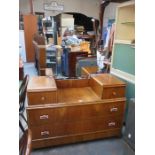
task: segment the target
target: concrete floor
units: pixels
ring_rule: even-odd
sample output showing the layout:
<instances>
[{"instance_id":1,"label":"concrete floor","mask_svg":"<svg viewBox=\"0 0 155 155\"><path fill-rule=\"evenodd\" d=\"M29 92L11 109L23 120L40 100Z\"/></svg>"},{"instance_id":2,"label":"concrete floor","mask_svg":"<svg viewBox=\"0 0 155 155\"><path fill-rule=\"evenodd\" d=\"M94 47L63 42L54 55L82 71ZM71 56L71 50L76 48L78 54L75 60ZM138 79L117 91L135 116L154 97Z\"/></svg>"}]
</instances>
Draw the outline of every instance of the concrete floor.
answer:
<instances>
[{"instance_id":1,"label":"concrete floor","mask_svg":"<svg viewBox=\"0 0 155 155\"><path fill-rule=\"evenodd\" d=\"M136 154L134 152L129 146L123 139L119 138L120 139L108 139L92 141L88 142L73 144L56 147L47 148L43 149L34 150L32 151L32 155L132 155Z\"/></svg>"},{"instance_id":2,"label":"concrete floor","mask_svg":"<svg viewBox=\"0 0 155 155\"><path fill-rule=\"evenodd\" d=\"M123 139L124 138L111 138L109 139L99 140L86 142L78 143L74 144L64 145L56 147L53 147L41 149L32 150L32 151L31 155L134 155L135 153L132 149ZM29 74L30 77L37 75L37 73L33 63L27 63L25 64L24 65L24 72L25 74Z\"/></svg>"}]
</instances>

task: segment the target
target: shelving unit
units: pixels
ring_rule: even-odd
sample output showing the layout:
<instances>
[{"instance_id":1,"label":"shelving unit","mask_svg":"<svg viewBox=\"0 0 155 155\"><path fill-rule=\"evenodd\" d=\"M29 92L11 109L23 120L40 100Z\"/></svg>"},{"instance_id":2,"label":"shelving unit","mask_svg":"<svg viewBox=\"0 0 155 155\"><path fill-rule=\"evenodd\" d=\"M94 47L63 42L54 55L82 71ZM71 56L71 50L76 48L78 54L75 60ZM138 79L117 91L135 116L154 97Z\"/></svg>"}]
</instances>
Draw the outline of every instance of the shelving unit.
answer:
<instances>
[{"instance_id":1,"label":"shelving unit","mask_svg":"<svg viewBox=\"0 0 155 155\"><path fill-rule=\"evenodd\" d=\"M135 75L135 45L133 41L135 40L135 2L133 1L131 2L127 2L123 3L117 7L116 20L116 28L114 40L114 46L112 54L112 58L111 73L125 80L134 84L135 80L134 81Z\"/></svg>"},{"instance_id":2,"label":"shelving unit","mask_svg":"<svg viewBox=\"0 0 155 155\"><path fill-rule=\"evenodd\" d=\"M116 19L116 29L115 40L125 40L130 41L134 39L135 37L135 7L134 2L128 2L123 4L119 6L118 6L117 10Z\"/></svg>"},{"instance_id":3,"label":"shelving unit","mask_svg":"<svg viewBox=\"0 0 155 155\"><path fill-rule=\"evenodd\" d=\"M52 47L46 49L46 64L48 68L52 68L54 74L57 74L57 67L56 54L56 48L50 48Z\"/></svg>"}]
</instances>

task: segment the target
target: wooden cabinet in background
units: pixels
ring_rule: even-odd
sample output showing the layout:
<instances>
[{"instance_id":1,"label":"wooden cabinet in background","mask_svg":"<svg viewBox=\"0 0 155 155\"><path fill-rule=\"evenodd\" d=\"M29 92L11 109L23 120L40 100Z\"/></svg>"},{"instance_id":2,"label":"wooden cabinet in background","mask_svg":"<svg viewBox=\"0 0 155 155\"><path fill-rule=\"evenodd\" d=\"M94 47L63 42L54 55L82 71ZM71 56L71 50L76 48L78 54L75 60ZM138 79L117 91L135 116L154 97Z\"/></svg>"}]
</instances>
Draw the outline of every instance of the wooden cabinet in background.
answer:
<instances>
[{"instance_id":1,"label":"wooden cabinet in background","mask_svg":"<svg viewBox=\"0 0 155 155\"><path fill-rule=\"evenodd\" d=\"M25 40L26 54L27 62L34 62L35 54L33 45L32 41L33 41L34 34L37 33L37 16L33 15L24 15L24 32Z\"/></svg>"}]
</instances>

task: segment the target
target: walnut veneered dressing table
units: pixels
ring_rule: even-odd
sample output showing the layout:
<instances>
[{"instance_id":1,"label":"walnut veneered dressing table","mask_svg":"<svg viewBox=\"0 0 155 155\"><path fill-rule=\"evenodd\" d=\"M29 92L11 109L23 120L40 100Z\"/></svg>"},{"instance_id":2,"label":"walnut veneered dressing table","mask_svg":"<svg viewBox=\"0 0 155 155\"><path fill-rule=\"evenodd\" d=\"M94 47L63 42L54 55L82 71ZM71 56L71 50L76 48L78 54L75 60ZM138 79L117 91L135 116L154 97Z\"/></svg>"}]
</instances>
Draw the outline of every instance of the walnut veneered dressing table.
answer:
<instances>
[{"instance_id":1,"label":"walnut veneered dressing table","mask_svg":"<svg viewBox=\"0 0 155 155\"><path fill-rule=\"evenodd\" d=\"M32 131L32 148L38 148L57 145L77 142L98 139L108 137L116 136L120 136L125 108L125 83L121 81L113 76L109 74L100 74L102 75L97 75L88 79L77 79L55 80L54 78L45 76L41 77L35 77L31 78L29 82L27 91L28 97L28 108L27 106L28 123L29 127Z\"/></svg>"}]
</instances>

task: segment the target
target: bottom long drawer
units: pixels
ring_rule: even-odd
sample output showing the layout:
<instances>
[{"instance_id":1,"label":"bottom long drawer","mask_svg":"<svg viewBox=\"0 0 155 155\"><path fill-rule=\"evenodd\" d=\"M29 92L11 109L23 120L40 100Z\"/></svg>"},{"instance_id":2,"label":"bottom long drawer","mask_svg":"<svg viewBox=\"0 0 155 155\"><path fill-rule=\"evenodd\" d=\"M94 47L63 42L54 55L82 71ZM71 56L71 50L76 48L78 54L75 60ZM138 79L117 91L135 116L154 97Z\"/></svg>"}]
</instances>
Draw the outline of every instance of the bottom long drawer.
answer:
<instances>
[{"instance_id":1,"label":"bottom long drawer","mask_svg":"<svg viewBox=\"0 0 155 155\"><path fill-rule=\"evenodd\" d=\"M117 135L117 137L121 135L121 128L117 129L113 129L104 131L93 132L91 133L87 133L72 135L64 136L45 138L47 139L32 140L32 147L33 149L38 148L53 146L59 145L72 143L85 141L92 140L107 138L112 137L116 137Z\"/></svg>"},{"instance_id":2,"label":"bottom long drawer","mask_svg":"<svg viewBox=\"0 0 155 155\"><path fill-rule=\"evenodd\" d=\"M37 126L31 127L32 133L32 138L33 140L38 139L42 139L52 137L56 137L68 135L80 134L92 132L101 131L111 129L121 128L122 124L122 117L114 117L110 118L99 117L88 120L86 120L75 122L67 123L55 123L48 125L41 126Z\"/></svg>"}]
</instances>

